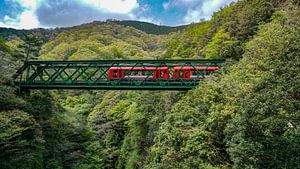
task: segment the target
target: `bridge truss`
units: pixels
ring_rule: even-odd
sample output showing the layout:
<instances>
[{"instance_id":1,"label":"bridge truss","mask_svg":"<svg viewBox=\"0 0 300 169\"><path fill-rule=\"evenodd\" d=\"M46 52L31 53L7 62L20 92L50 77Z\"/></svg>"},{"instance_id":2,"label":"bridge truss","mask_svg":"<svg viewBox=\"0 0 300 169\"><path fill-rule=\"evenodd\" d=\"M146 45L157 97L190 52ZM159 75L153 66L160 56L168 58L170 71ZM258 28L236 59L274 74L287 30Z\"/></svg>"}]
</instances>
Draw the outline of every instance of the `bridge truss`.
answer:
<instances>
[{"instance_id":1,"label":"bridge truss","mask_svg":"<svg viewBox=\"0 0 300 169\"><path fill-rule=\"evenodd\" d=\"M25 63L17 72L18 82L21 89L97 89L108 90L112 89L117 90L166 90L186 90L191 89L198 85L201 80L202 79L212 75L210 68L220 68L224 62L223 60L98 60L96 61L30 61ZM193 70L190 75L185 77L181 75L187 67L188 68ZM114 76L113 69L123 71L123 77L121 74ZM158 73L164 73L164 76L159 76ZM160 72L158 71L163 68L164 72Z\"/></svg>"}]
</instances>

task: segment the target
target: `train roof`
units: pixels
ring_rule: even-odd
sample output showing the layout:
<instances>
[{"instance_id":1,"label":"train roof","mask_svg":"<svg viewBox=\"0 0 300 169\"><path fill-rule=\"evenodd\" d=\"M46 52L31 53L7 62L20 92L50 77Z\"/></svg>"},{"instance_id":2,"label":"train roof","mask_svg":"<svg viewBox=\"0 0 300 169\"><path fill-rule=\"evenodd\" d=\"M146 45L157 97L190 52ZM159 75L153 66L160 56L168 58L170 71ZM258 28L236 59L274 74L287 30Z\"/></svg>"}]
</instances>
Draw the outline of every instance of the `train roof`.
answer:
<instances>
[{"instance_id":1,"label":"train roof","mask_svg":"<svg viewBox=\"0 0 300 169\"><path fill-rule=\"evenodd\" d=\"M198 70L202 71L200 70L204 71L202 70L214 71L219 70L219 67L211 67L213 66L205 67L206 66L198 67L184 66L178 66L174 67L174 70L186 70L190 71L194 70Z\"/></svg>"},{"instance_id":2,"label":"train roof","mask_svg":"<svg viewBox=\"0 0 300 169\"><path fill-rule=\"evenodd\" d=\"M129 70L127 71L131 70L133 71L137 71L140 70L138 71L147 70L168 70L168 67L112 67L108 70Z\"/></svg>"}]
</instances>

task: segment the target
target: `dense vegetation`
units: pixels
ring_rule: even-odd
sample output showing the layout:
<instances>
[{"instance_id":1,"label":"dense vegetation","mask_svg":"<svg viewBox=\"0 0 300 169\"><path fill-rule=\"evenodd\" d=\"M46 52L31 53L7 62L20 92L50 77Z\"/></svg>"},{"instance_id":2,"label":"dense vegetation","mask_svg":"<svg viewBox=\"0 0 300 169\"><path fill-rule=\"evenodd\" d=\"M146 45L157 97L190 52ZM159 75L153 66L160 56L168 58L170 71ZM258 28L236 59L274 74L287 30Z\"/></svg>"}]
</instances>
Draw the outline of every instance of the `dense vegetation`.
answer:
<instances>
[{"instance_id":1,"label":"dense vegetation","mask_svg":"<svg viewBox=\"0 0 300 169\"><path fill-rule=\"evenodd\" d=\"M75 60L98 59L144 59L157 57L156 52L162 48L158 43L160 37L158 36L150 35L138 30L113 23L109 22L94 22L92 23L70 28L66 30L61 32L56 38L44 45L41 51L40 59L53 60Z\"/></svg>"},{"instance_id":2,"label":"dense vegetation","mask_svg":"<svg viewBox=\"0 0 300 169\"><path fill-rule=\"evenodd\" d=\"M125 21L112 20L112 22L122 25L129 26L145 32L149 34L161 35L166 34L173 32L175 32L183 29L187 27L188 26L178 26L174 27L168 26L158 25L150 23L138 21L125 20Z\"/></svg>"},{"instance_id":3,"label":"dense vegetation","mask_svg":"<svg viewBox=\"0 0 300 169\"><path fill-rule=\"evenodd\" d=\"M283 168L292 169L300 167L300 68L300 3L294 0L244 0L231 4L213 15L211 20L193 24L181 31L164 35L151 35L134 28L111 22L95 22L61 30L51 34L51 38L41 43L38 38L44 39L42 34L32 33L25 35L12 34L3 37L0 41L0 153L0 168L12 169L17 168L76 169L121 168L147 168L151 169L186 168ZM14 71L27 57L36 58L36 52L40 55L38 59L66 60L79 59L112 59L177 58L224 58L228 60L222 70L212 78L204 80L199 87L188 92L165 91L161 92L153 91L29 91L19 94L12 78Z\"/></svg>"}]
</instances>

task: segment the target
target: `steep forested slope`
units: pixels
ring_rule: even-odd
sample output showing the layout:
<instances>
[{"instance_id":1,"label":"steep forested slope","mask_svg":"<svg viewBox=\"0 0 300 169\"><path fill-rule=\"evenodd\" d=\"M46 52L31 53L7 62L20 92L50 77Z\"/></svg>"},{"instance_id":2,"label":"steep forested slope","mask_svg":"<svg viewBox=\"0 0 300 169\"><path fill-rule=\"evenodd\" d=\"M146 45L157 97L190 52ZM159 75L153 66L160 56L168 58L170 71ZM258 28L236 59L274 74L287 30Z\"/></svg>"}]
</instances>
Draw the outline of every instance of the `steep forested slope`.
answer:
<instances>
[{"instance_id":1,"label":"steep forested slope","mask_svg":"<svg viewBox=\"0 0 300 169\"><path fill-rule=\"evenodd\" d=\"M286 0L269 0L265 1L259 0L243 0L236 3L232 3L218 12L214 13L212 19L201 23L191 25L186 29L183 32L175 33L171 36L169 36L169 40L164 43L167 49L166 56L169 57L193 57L200 58L198 57L213 58L232 58L239 59L243 53L243 44L255 35L259 25L269 22L273 12L279 9L287 3Z\"/></svg>"},{"instance_id":2,"label":"steep forested slope","mask_svg":"<svg viewBox=\"0 0 300 169\"><path fill-rule=\"evenodd\" d=\"M0 160L1 168L103 168L115 168L126 164L126 154L132 151L127 149L128 144L134 146L134 150L137 156L142 150L140 146L146 147L151 145L154 135L148 135L148 141L142 144L142 140L146 137L148 129L152 131L157 130L157 125L160 120L156 115L162 114L170 108L171 104L167 101L169 97L173 96L172 102L179 98L176 92L151 92L147 94L143 92L111 92L97 91L93 92L75 91L55 91L51 92L43 91L32 91L17 97L17 86L13 86L12 74L25 58L28 51L29 57L33 58L36 47L31 46L30 51L27 50L27 43L33 44L34 36L25 38L16 33L5 37L0 41L1 53L1 74L2 78L0 91L1 97L0 104L1 118L1 140L0 144L2 152ZM48 42L42 46L39 59L59 60L102 59L153 59L158 56L153 54L160 52L162 47L159 43L160 36L150 35L138 30L113 23L94 22L89 24L64 29ZM164 108L160 107L162 102L167 102ZM153 101L152 95L157 97L157 101ZM134 157L131 164L137 163ZM132 108L125 113L131 104ZM152 115L154 120L148 121ZM149 112L147 117L143 112ZM137 141L130 141L133 137ZM123 139L127 140L123 145Z\"/></svg>"},{"instance_id":3,"label":"steep forested slope","mask_svg":"<svg viewBox=\"0 0 300 169\"><path fill-rule=\"evenodd\" d=\"M274 14L271 22L260 27L257 35L246 44L245 51L240 62L227 68L219 79L207 81L196 89L190 92L174 106L163 122L155 138L155 143L150 152L151 156L149 168L203 168L207 167L244 168L299 168L299 148L300 96L299 98L300 80L299 72L300 60L299 43L300 23L298 19L300 13L299 8L294 9L290 10L280 11Z\"/></svg>"},{"instance_id":4,"label":"steep forested slope","mask_svg":"<svg viewBox=\"0 0 300 169\"><path fill-rule=\"evenodd\" d=\"M156 51L162 49L158 42L161 37L153 35L149 35L143 32L130 27L127 27L110 22L94 22L92 23L83 25L67 29L59 34L56 38L52 40L43 46L41 53L41 59L53 60L73 60L96 59L144 59L151 58L155 57Z\"/></svg>"},{"instance_id":5,"label":"steep forested slope","mask_svg":"<svg viewBox=\"0 0 300 169\"><path fill-rule=\"evenodd\" d=\"M124 20L126 21L119 21L113 20L112 22L122 25L129 26L145 32L149 34L161 35L166 34L173 32L175 32L183 29L187 27L187 25L181 26L176 26L172 27L170 26L158 25L150 23L138 21Z\"/></svg>"},{"instance_id":6,"label":"steep forested slope","mask_svg":"<svg viewBox=\"0 0 300 169\"><path fill-rule=\"evenodd\" d=\"M39 59L62 60L97 59L192 58L227 58L226 64L220 73L209 79L204 80L199 87L188 92L128 91L34 91L17 94L17 88L10 77L26 54L26 40L13 36L0 41L0 54L1 58L0 71L0 168L71 168L80 169L105 168L214 168L299 168L300 120L300 79L299 75L300 61L300 24L299 20L300 10L298 1L290 0L283 1L244 0L232 4L213 15L211 20L191 25L184 30L166 35L151 35L130 27L109 22L95 22L62 30L41 47Z\"/></svg>"},{"instance_id":7,"label":"steep forested slope","mask_svg":"<svg viewBox=\"0 0 300 169\"><path fill-rule=\"evenodd\" d=\"M7 40L14 37L19 37L17 38L23 39L27 36L30 35L34 35L39 36L42 41L45 42L46 42L56 37L56 35L60 33L63 29L64 30L63 28L49 29L45 29L41 28L29 30L21 30L9 28L1 28L0 26L0 38L3 39L7 39Z\"/></svg>"}]
</instances>

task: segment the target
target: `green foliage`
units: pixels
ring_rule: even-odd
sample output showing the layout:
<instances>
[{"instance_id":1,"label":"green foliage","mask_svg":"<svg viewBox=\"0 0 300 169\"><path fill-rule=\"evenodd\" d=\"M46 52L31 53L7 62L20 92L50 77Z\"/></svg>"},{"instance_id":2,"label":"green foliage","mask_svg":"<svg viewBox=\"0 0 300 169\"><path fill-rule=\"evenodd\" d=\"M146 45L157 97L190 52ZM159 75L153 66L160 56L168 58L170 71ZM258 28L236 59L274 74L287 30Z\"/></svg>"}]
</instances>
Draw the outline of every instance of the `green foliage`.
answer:
<instances>
[{"instance_id":1,"label":"green foliage","mask_svg":"<svg viewBox=\"0 0 300 169\"><path fill-rule=\"evenodd\" d=\"M93 23L82 25L78 27L70 28L67 30L62 32L54 39L45 44L42 48L41 54L40 58L46 60L75 60L104 59L133 59L149 58L153 50L159 49L158 44L160 37L153 35L149 35L145 33L130 27L126 27L122 25L116 24L112 22L103 23L101 22L93 22Z\"/></svg>"},{"instance_id":2,"label":"green foliage","mask_svg":"<svg viewBox=\"0 0 300 169\"><path fill-rule=\"evenodd\" d=\"M210 21L206 21L198 24L194 24L190 25L182 32L178 32L174 34L170 34L172 35L166 39L164 43L163 43L166 49L167 49L164 55L168 58L172 58L176 59L181 58L192 58L203 57L203 53L202 48L205 47L205 46L209 39L205 36L211 31L211 23Z\"/></svg>"},{"instance_id":3,"label":"green foliage","mask_svg":"<svg viewBox=\"0 0 300 169\"><path fill-rule=\"evenodd\" d=\"M145 32L149 34L161 35L171 33L171 32L175 32L179 30L183 29L187 26L181 26L173 27L167 26L157 25L150 23L138 21L133 21L127 20L129 21L124 21L112 20L112 22L122 25L129 26ZM108 21L110 21L109 19Z\"/></svg>"},{"instance_id":4,"label":"green foliage","mask_svg":"<svg viewBox=\"0 0 300 169\"><path fill-rule=\"evenodd\" d=\"M0 40L0 51L3 52L10 53L11 52L9 47L1 37Z\"/></svg>"},{"instance_id":5,"label":"green foliage","mask_svg":"<svg viewBox=\"0 0 300 169\"><path fill-rule=\"evenodd\" d=\"M287 10L276 12L272 22L261 27L257 36L246 45L246 51L239 63L230 66L230 71L219 78L209 80L197 89L188 93L181 101L174 105L171 112L166 117L155 137L155 142L150 151L150 161L146 168L207 168L211 167L226 168L297 168L299 164L299 133L299 71L300 60L298 47L299 41L299 9L289 6ZM201 87L205 85L205 90Z\"/></svg>"},{"instance_id":6,"label":"green foliage","mask_svg":"<svg viewBox=\"0 0 300 169\"><path fill-rule=\"evenodd\" d=\"M125 136L123 143L120 150L120 155L118 164L118 168L122 168L124 167L130 169L134 168L138 168L142 164L140 156L140 153L142 149L142 141L144 137L145 133L145 123L146 121L145 116L143 113L137 112L137 103L133 102L131 104L126 112L123 117L126 121L124 123L128 129Z\"/></svg>"},{"instance_id":7,"label":"green foliage","mask_svg":"<svg viewBox=\"0 0 300 169\"><path fill-rule=\"evenodd\" d=\"M206 58L210 59L221 58L225 59L228 58L235 58L238 54L239 53L234 51L237 50L235 46L239 45L238 44L237 40L235 40L232 38L231 38L229 34L224 31L224 29L220 29L212 38L211 42L208 43L205 53L206 53Z\"/></svg>"},{"instance_id":8,"label":"green foliage","mask_svg":"<svg viewBox=\"0 0 300 169\"><path fill-rule=\"evenodd\" d=\"M18 95L16 86L10 76L24 56L25 49L18 47L25 43L21 38L9 36L0 43L2 48L0 67L0 168L55 168L59 169L138 168L167 168L206 168L210 169L223 168L299 168L300 120L299 74L300 62L299 50L300 38L299 6L294 0L280 1L245 0L233 3L214 14L211 20L189 26L178 32L162 36L149 35L141 31L111 22L95 22L75 27L62 29L43 46L40 59L65 60L94 59L155 59L210 58L224 58L228 59L221 71L202 81L199 87L188 92L154 91L28 91Z\"/></svg>"},{"instance_id":9,"label":"green foliage","mask_svg":"<svg viewBox=\"0 0 300 169\"><path fill-rule=\"evenodd\" d=\"M33 117L29 115L29 114L19 110L14 110L10 111L4 111L0 112L0 147L1 151L0 160L0 164L1 168L13 169L16 168L42 168L43 164L42 155L43 145L44 141L42 136L42 132L38 124Z\"/></svg>"},{"instance_id":10,"label":"green foliage","mask_svg":"<svg viewBox=\"0 0 300 169\"><path fill-rule=\"evenodd\" d=\"M213 103L221 99L218 96L217 88L213 86L217 83L209 84L205 82L206 90L199 89L188 93L182 100L175 104L171 112L167 115L158 132L155 138L155 143L150 152L150 156L151 160L148 166L150 168L155 168L155 166L159 166L162 168L197 168L201 166L206 162L211 162L211 165L217 165L226 163L226 159L217 159L217 155L221 149L218 149L212 146L218 140L215 140L210 132L206 130L205 122L208 118L208 114Z\"/></svg>"},{"instance_id":11,"label":"green foliage","mask_svg":"<svg viewBox=\"0 0 300 169\"><path fill-rule=\"evenodd\" d=\"M43 43L39 36L33 35L26 35L24 39L24 44L20 47L23 48L24 48L26 58L25 61L27 61L33 59L37 59L38 55L39 57L39 52L41 49L42 43Z\"/></svg>"},{"instance_id":12,"label":"green foliage","mask_svg":"<svg viewBox=\"0 0 300 169\"><path fill-rule=\"evenodd\" d=\"M234 7L231 14L231 18L230 22L227 23L225 27L228 32L229 32L231 36L236 37L240 40L244 41L250 38L254 35L258 28L259 24L261 24L265 22L268 22L276 8L280 6L280 5L284 3L284 1L272 0L245 0L243 1L239 1Z\"/></svg>"},{"instance_id":13,"label":"green foliage","mask_svg":"<svg viewBox=\"0 0 300 169\"><path fill-rule=\"evenodd\" d=\"M45 29L41 28L28 30L22 29L5 28L1 27L0 30L0 38L3 38L4 40L8 40L12 38L16 38L23 39L27 36L30 35L35 35L41 37L42 41L45 42L49 40L50 39L54 38L57 34L63 30L64 29Z\"/></svg>"},{"instance_id":14,"label":"green foliage","mask_svg":"<svg viewBox=\"0 0 300 169\"><path fill-rule=\"evenodd\" d=\"M75 113L83 116L86 115L92 111L92 104L88 102L88 100L82 95L80 96L67 96L67 97L64 104L63 104L65 109L69 110L71 112L77 112Z\"/></svg>"},{"instance_id":15,"label":"green foliage","mask_svg":"<svg viewBox=\"0 0 300 169\"><path fill-rule=\"evenodd\" d=\"M0 76L1 74L0 83L0 111L12 110L17 108L21 108L25 106L25 102L20 98L16 96L16 92L17 90L13 85L13 80L10 76L12 71L11 68L7 68L5 65L9 64L8 63L4 61L5 62L0 63Z\"/></svg>"},{"instance_id":16,"label":"green foliage","mask_svg":"<svg viewBox=\"0 0 300 169\"><path fill-rule=\"evenodd\" d=\"M268 1L262 0L245 0L232 3L228 6L213 14L212 20L204 21L199 23L190 25L180 32L169 38L167 36L164 43L167 50L166 53L166 57L175 58L179 57L188 58L229 58L238 59L242 56L244 47L243 45L247 40L251 39L256 32L260 24L263 24L269 22L272 15L285 1L269 0Z\"/></svg>"},{"instance_id":17,"label":"green foliage","mask_svg":"<svg viewBox=\"0 0 300 169\"><path fill-rule=\"evenodd\" d=\"M245 54L245 62L252 62L259 66L259 70L265 73L264 77L254 85L252 90L244 96L239 104L238 111L240 115L233 119L231 124L226 131L229 133L228 141L229 151L236 168L297 168L299 165L299 154L297 155L299 148L296 148L299 143L299 134L298 130L299 114L299 96L295 93L299 93L299 63L300 65L298 45L299 41L300 23L298 19L299 13L299 9L287 12L281 11L275 14L274 19L271 23L261 28L257 37L247 45L247 50ZM295 139L292 140L286 136L287 133Z\"/></svg>"}]
</instances>

